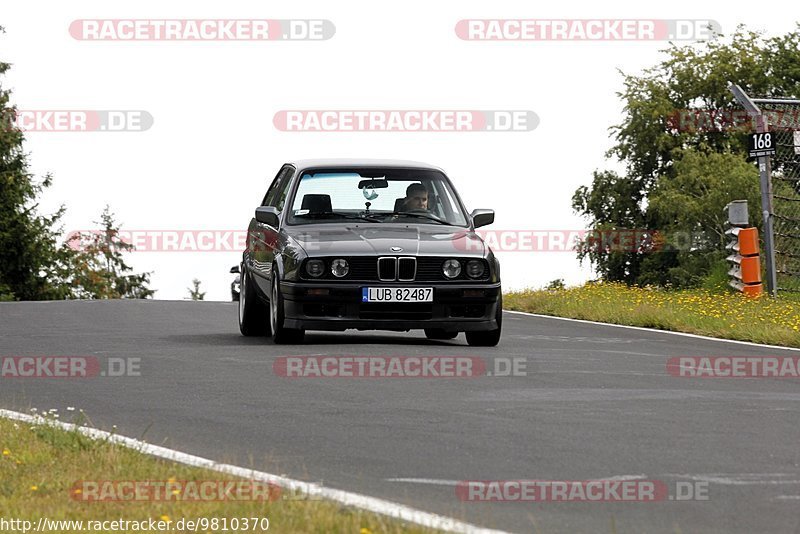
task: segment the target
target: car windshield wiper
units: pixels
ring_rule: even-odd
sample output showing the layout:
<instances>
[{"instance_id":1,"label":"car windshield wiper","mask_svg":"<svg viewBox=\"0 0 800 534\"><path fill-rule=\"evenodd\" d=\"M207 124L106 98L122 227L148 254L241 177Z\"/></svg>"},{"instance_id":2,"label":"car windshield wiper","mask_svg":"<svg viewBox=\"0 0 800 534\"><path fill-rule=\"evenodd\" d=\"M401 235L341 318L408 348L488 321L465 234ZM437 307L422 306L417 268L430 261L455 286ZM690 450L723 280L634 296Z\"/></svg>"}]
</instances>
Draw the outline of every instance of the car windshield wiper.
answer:
<instances>
[{"instance_id":1,"label":"car windshield wiper","mask_svg":"<svg viewBox=\"0 0 800 534\"><path fill-rule=\"evenodd\" d=\"M432 215L419 213L405 212L398 212L394 214L400 216L420 218L434 221L444 225L455 226L455 225Z\"/></svg>"},{"instance_id":2,"label":"car windshield wiper","mask_svg":"<svg viewBox=\"0 0 800 534\"><path fill-rule=\"evenodd\" d=\"M339 212L332 211L328 212L313 212L295 215L295 217L318 219L327 219L336 218L360 220L364 220L370 222L381 222L380 220L370 216L364 215L358 215Z\"/></svg>"}]
</instances>

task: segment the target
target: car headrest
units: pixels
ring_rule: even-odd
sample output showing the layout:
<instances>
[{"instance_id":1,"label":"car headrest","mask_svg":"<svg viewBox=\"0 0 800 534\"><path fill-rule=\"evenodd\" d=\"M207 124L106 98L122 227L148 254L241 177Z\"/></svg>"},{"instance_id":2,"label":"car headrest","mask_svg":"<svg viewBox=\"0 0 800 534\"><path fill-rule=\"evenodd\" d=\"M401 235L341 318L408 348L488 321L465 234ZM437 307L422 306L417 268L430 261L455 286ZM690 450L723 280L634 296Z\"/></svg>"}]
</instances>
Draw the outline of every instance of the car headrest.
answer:
<instances>
[{"instance_id":1,"label":"car headrest","mask_svg":"<svg viewBox=\"0 0 800 534\"><path fill-rule=\"evenodd\" d=\"M401 198L397 198L394 205L394 210L392 211L396 212L403 211L404 209L405 202L405 197Z\"/></svg>"},{"instance_id":2,"label":"car headrest","mask_svg":"<svg viewBox=\"0 0 800 534\"><path fill-rule=\"evenodd\" d=\"M323 213L332 211L331 195L323 194L305 194L302 200L301 209L308 209L310 213Z\"/></svg>"}]
</instances>

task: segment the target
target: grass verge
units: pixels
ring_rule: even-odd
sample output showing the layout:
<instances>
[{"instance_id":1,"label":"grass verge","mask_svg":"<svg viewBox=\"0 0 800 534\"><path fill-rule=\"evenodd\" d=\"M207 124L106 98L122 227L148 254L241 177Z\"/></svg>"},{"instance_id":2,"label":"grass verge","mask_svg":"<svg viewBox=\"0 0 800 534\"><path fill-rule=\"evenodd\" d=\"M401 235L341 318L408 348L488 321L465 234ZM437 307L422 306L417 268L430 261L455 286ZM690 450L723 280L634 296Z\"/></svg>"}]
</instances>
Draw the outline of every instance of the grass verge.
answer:
<instances>
[{"instance_id":1,"label":"grass verge","mask_svg":"<svg viewBox=\"0 0 800 534\"><path fill-rule=\"evenodd\" d=\"M737 293L706 290L667 290L648 288L629 287L623 284L591 283L579 287L550 290L528 290L504 294L504 307L511 310L563 317L689 333L736 340L800 348L800 299L791 296L774 299L766 297L750 298Z\"/></svg>"},{"instance_id":2,"label":"grass verge","mask_svg":"<svg viewBox=\"0 0 800 534\"><path fill-rule=\"evenodd\" d=\"M172 521L172 528L181 519L219 518L215 529L212 523L196 529L172 529L168 532L264 532L267 524L260 520L255 529L252 522L246 530L241 519L237 529L231 528L233 518L269 518L268 532L313 533L320 532L369 534L381 532L398 533L403 532L428 533L436 531L326 501L310 500L305 496L270 493L272 499L202 500L177 500L190 493L174 493L170 499L151 500L90 501L80 488L87 488L85 481L181 481L243 481L228 475L160 460L125 447L89 438L77 431L66 431L51 424L33 425L0 418L0 520L31 520L34 529L41 517L51 520L116 521ZM81 532L73 526L61 524L49 532ZM148 532L130 524L127 529L117 528L105 532ZM222 518L227 518L227 530L223 529ZM102 490L92 496L103 496ZM112 495L123 496L122 490Z\"/></svg>"}]
</instances>

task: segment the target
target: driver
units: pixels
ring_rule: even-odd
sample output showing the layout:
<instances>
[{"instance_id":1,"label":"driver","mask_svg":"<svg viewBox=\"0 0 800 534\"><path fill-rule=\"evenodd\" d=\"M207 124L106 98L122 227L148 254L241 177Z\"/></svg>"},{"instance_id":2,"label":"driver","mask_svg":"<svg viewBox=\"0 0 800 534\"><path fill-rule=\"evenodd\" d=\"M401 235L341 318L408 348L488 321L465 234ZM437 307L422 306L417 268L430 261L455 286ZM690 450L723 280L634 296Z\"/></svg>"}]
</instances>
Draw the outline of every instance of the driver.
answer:
<instances>
[{"instance_id":1,"label":"driver","mask_svg":"<svg viewBox=\"0 0 800 534\"><path fill-rule=\"evenodd\" d=\"M403 202L403 210L412 210L416 209L421 210L428 210L428 192L425 186L420 183L412 183L407 189L405 198Z\"/></svg>"}]
</instances>

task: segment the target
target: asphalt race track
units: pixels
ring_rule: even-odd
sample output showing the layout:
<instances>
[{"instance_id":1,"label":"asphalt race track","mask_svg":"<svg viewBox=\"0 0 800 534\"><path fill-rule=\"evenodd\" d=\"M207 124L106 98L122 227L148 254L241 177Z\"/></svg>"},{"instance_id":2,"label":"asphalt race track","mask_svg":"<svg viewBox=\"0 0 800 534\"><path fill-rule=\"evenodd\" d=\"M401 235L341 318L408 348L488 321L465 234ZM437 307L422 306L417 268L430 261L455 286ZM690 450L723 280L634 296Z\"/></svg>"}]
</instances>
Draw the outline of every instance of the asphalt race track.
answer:
<instances>
[{"instance_id":1,"label":"asphalt race track","mask_svg":"<svg viewBox=\"0 0 800 534\"><path fill-rule=\"evenodd\" d=\"M673 376L666 371L667 358L679 356L799 356L799 352L507 313L500 346L489 349L467 347L463 334L453 341L427 341L421 333L308 333L304 346L274 346L269 340L239 336L236 303L149 301L68 301L0 304L0 356L87 355L103 358L140 358L140 376L80 378L0 378L0 407L19 411L82 408L95 425L182 451L385 499L485 526L516 532L682 532L800 532L800 379L690 378ZM526 358L527 376L484 376L476 378L288 378L274 374L272 365L277 357L314 355L427 356L478 356L490 362L497 358ZM708 489L708 500L666 500L658 502L465 502L456 497L455 484L462 480L583 480L608 478L662 480L674 493L677 482L698 482Z\"/></svg>"}]
</instances>

